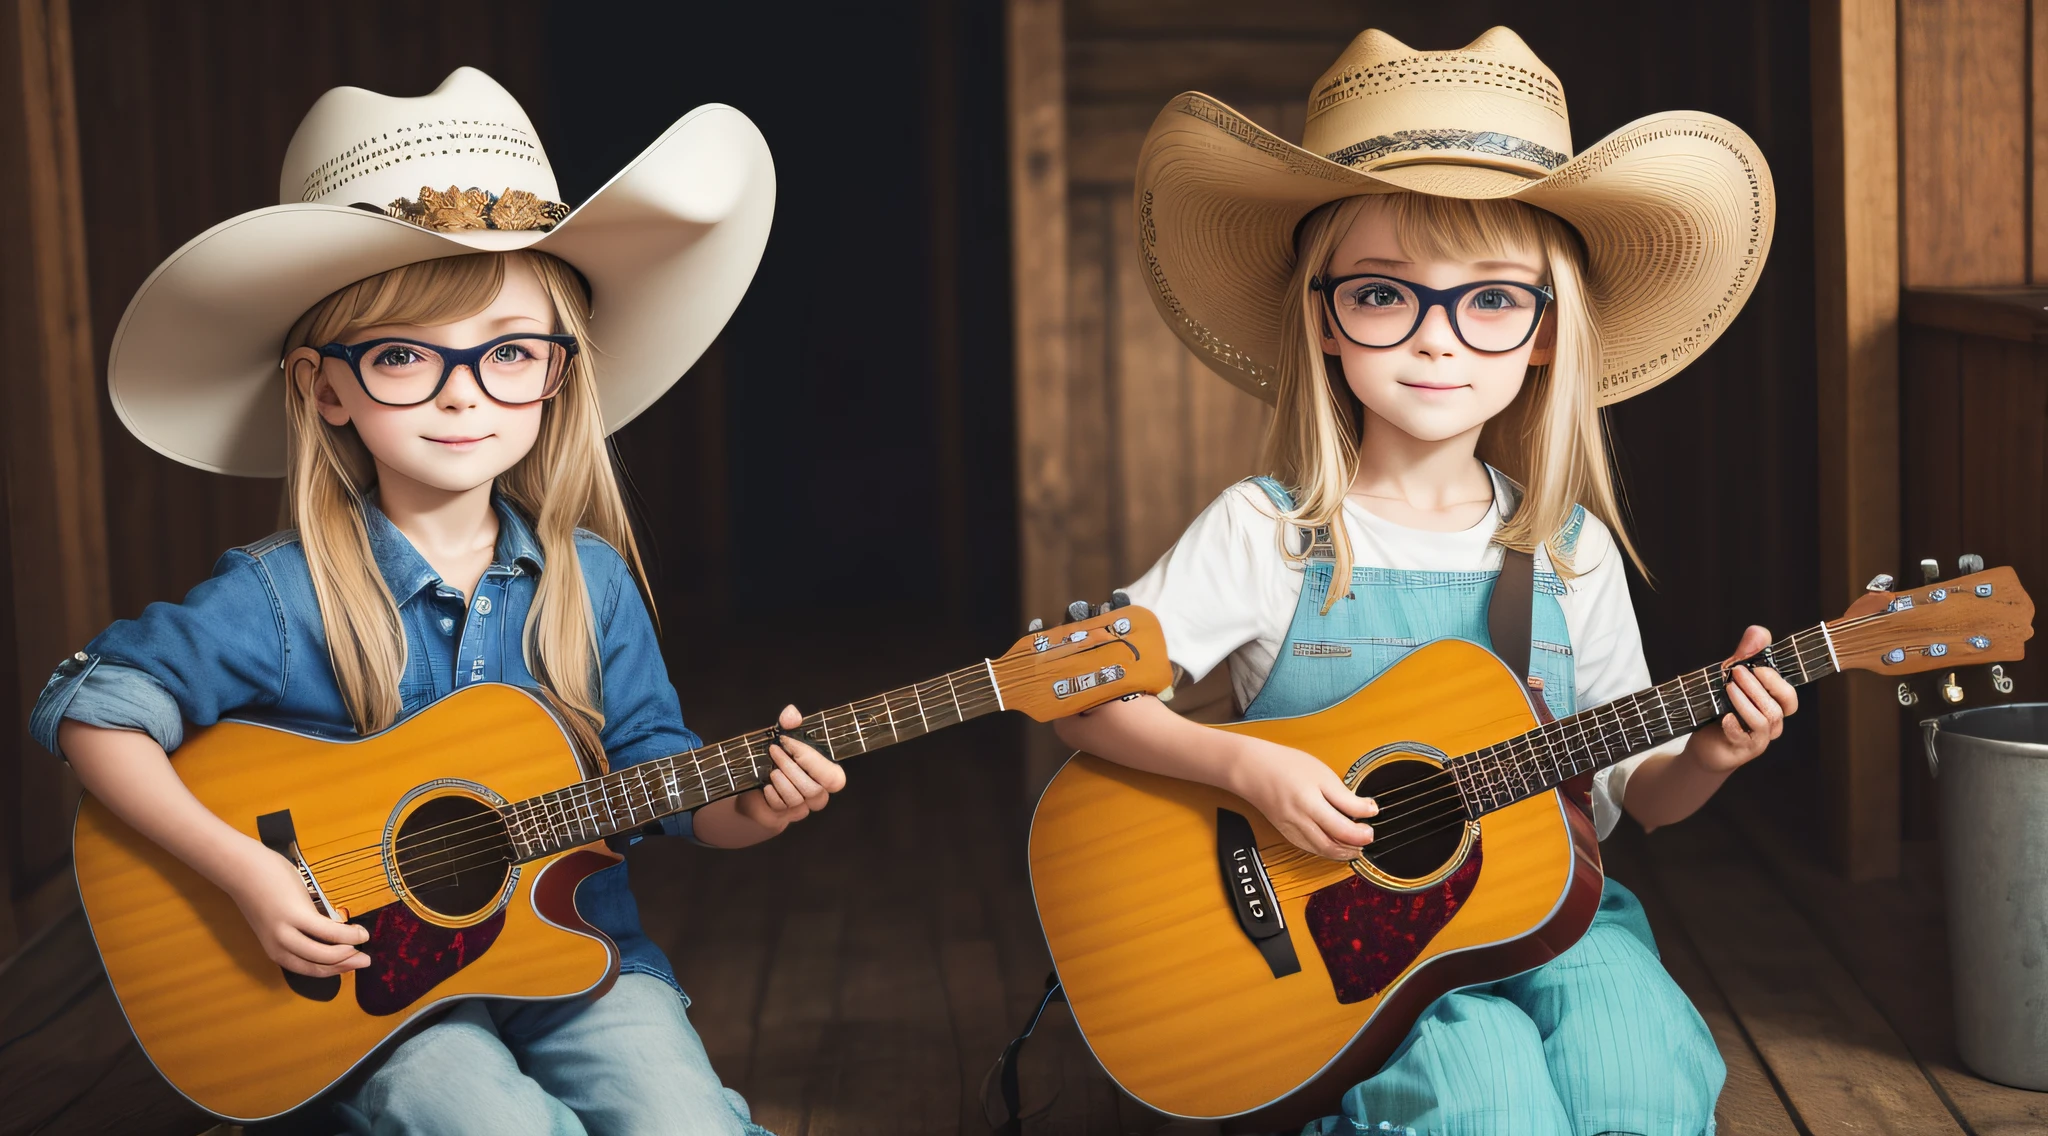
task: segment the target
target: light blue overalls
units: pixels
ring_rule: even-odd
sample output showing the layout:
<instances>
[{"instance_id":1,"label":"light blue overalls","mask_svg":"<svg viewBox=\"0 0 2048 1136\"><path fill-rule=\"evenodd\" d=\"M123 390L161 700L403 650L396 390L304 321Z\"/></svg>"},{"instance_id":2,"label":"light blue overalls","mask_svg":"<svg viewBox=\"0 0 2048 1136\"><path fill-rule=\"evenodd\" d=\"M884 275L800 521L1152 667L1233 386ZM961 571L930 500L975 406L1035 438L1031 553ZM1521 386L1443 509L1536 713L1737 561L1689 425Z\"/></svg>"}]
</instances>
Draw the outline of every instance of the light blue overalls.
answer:
<instances>
[{"instance_id":1,"label":"light blue overalls","mask_svg":"<svg viewBox=\"0 0 2048 1136\"><path fill-rule=\"evenodd\" d=\"M1308 1125L1303 1136L1382 1131L1380 1123L1449 1136L1590 1136L1601 1133L1689 1136L1713 1132L1713 1108L1726 1070L1703 1019L1661 966L1641 903L1627 889L1608 879L1596 916L1584 937L1552 962L1512 978L1462 989L1432 1002L1381 1071L1350 1089L1341 1100L1342 1115ZM1310 548L1300 599L1273 668L1245 715L1248 720L1310 714L1342 701L1418 646L1449 637L1491 647L1486 615L1497 573L1417 571L1353 567L1350 594L1322 613L1335 568L1321 541ZM1529 663L1552 713L1562 718L1575 710L1574 664L1559 597L1567 587L1552 571L1535 575ZM1257 483L1284 509L1293 504L1279 483L1261 477ZM1560 542L1568 551L1585 519L1578 509Z\"/></svg>"}]
</instances>

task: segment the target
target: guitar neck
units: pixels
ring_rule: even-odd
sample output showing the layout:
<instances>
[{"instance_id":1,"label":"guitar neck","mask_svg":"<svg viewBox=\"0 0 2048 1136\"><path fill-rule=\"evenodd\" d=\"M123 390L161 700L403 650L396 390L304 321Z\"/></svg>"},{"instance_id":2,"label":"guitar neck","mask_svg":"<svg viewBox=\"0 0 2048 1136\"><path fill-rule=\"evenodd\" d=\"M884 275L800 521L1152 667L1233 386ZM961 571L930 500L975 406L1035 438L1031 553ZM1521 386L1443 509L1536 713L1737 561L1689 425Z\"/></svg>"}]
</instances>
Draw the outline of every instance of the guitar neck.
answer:
<instances>
[{"instance_id":1,"label":"guitar neck","mask_svg":"<svg viewBox=\"0 0 2048 1136\"><path fill-rule=\"evenodd\" d=\"M1448 766L1454 772L1469 815L1474 818L1551 789L1575 777L1595 771L1716 722L1732 710L1724 693L1731 665L1768 665L1794 686L1802 686L1840 670L1826 623L1777 641L1756 656L1736 664L1710 666L1650 688L1546 724L1517 737L1453 759Z\"/></svg>"},{"instance_id":2,"label":"guitar neck","mask_svg":"<svg viewBox=\"0 0 2048 1136\"><path fill-rule=\"evenodd\" d=\"M784 732L770 727L685 752L640 763L501 808L520 863L643 827L670 816L763 786L775 766L767 750ZM986 660L973 666L807 716L793 734L836 763L1004 708L992 664Z\"/></svg>"}]
</instances>

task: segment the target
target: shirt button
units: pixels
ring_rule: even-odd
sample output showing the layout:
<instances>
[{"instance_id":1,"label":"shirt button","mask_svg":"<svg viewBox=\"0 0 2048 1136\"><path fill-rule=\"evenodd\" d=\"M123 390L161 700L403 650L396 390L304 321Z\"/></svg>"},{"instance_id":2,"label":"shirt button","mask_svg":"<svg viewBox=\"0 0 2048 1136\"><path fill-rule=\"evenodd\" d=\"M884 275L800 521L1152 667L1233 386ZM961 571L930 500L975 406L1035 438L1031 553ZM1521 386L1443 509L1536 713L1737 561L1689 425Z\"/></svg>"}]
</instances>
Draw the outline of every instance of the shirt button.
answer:
<instances>
[{"instance_id":1,"label":"shirt button","mask_svg":"<svg viewBox=\"0 0 2048 1136\"><path fill-rule=\"evenodd\" d=\"M454 619L445 617L439 620L439 625L443 633L452 633L454 626Z\"/></svg>"},{"instance_id":2,"label":"shirt button","mask_svg":"<svg viewBox=\"0 0 2048 1136\"><path fill-rule=\"evenodd\" d=\"M475 601L474 610L479 615L488 615L492 607L491 600L487 597L480 597Z\"/></svg>"}]
</instances>

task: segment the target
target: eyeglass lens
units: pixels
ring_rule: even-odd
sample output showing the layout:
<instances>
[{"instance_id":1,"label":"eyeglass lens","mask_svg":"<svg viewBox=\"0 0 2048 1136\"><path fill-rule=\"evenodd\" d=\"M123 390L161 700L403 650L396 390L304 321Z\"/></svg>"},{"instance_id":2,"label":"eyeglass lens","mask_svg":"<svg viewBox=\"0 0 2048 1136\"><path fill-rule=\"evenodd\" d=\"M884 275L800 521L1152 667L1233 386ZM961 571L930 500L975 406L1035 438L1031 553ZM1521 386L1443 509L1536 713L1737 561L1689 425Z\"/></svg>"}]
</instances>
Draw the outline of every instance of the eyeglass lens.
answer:
<instances>
[{"instance_id":1,"label":"eyeglass lens","mask_svg":"<svg viewBox=\"0 0 2048 1136\"><path fill-rule=\"evenodd\" d=\"M1417 295L1403 282L1391 278L1361 277L1340 283L1332 298L1334 311L1345 332L1355 342L1368 347L1390 347L1405 341L1422 321ZM1541 311L1541 299L1534 289L1506 283L1491 283L1463 295L1450 315L1455 331L1468 346L1479 351L1507 351L1520 346L1529 336Z\"/></svg>"},{"instance_id":2,"label":"eyeglass lens","mask_svg":"<svg viewBox=\"0 0 2048 1136\"><path fill-rule=\"evenodd\" d=\"M519 339L496 344L478 360L476 378L486 394L496 401L513 404L537 401L552 394L564 371L571 352L563 346L544 339ZM422 402L432 397L448 366L443 355L434 347L393 341L376 346L361 358L357 368L370 395L380 402L403 405Z\"/></svg>"}]
</instances>

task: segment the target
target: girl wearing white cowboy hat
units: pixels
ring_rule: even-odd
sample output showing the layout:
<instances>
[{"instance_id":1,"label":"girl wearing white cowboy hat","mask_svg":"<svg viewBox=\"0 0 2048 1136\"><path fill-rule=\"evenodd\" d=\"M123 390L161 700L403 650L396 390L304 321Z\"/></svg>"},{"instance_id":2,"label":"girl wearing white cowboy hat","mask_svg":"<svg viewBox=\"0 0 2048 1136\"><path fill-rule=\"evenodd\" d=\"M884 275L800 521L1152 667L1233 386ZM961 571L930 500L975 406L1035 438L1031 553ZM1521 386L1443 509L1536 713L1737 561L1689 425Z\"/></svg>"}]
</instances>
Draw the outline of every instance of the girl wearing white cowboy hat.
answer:
<instances>
[{"instance_id":1,"label":"girl wearing white cowboy hat","mask_svg":"<svg viewBox=\"0 0 2048 1136\"><path fill-rule=\"evenodd\" d=\"M94 796L233 896L271 960L299 975L330 976L371 965L364 927L317 914L291 865L183 793L166 755L181 743L183 721L207 725L231 714L272 718L333 737L376 732L471 682L542 686L617 767L695 748L660 657L637 550L603 439L649 405L695 361L734 310L761 258L773 209L774 171L764 140L746 116L718 104L694 109L578 209L565 206L527 115L498 83L465 67L424 98L391 98L348 87L327 92L306 115L285 156L280 204L227 220L176 251L139 289L109 355L109 387L120 418L143 442L179 461L228 474L282 476L292 528L221 557L213 576L186 596L112 625L54 675L32 714L35 736L70 760ZM336 1101L352 1129L382 1133L757 1132L739 1095L722 1088L691 1025L667 960L643 933L622 863L590 878L576 896L582 915L618 945L620 978L600 999L565 1003L468 1002L360 1070ZM845 775L805 745L776 746L770 785L678 818L670 830L722 847L763 841L824 804Z\"/></svg>"},{"instance_id":2,"label":"girl wearing white cowboy hat","mask_svg":"<svg viewBox=\"0 0 2048 1136\"><path fill-rule=\"evenodd\" d=\"M1452 636L1489 644L1489 601L1505 564L1531 576L1529 684L1559 717L1649 685L1623 567L1636 554L1622 526L1597 409L1666 381L1716 338L1748 296L1768 250L1773 218L1772 182L1762 156L1741 129L1710 115L1677 111L1635 121L1574 157L1559 81L1511 30L1496 27L1459 51L1416 51L1377 31L1363 32L1311 89L1302 146L1293 146L1203 94L1179 95L1158 116L1142 146L1135 195L1140 256L1162 318L1215 372L1275 406L1259 477L1226 490L1128 594L1159 615L1172 659L1197 679L1227 658L1238 706L1252 719L1306 714L1339 702L1420 644ZM1640 904L1611 879L1589 932L1563 956L1519 977L1447 995L1431 1005L1381 1071L1323 1107L1344 1113L1310 1129L1349 1132L1382 1122L1447 1133L1705 1133L1725 1071L1705 1024L1660 966ZM1347 861L1372 840L1375 805L1306 753L1183 721L1155 700L1139 698L1061 723L1065 741L1115 761L1228 789L1252 802L1301 850ZM1797 697L1773 671L1737 668L1721 723L1603 770L1592 785L1592 817L1603 838L1626 811L1647 827L1684 818L1778 734ZM1763 628L1749 627L1732 657L1748 657L1770 641Z\"/></svg>"}]
</instances>

